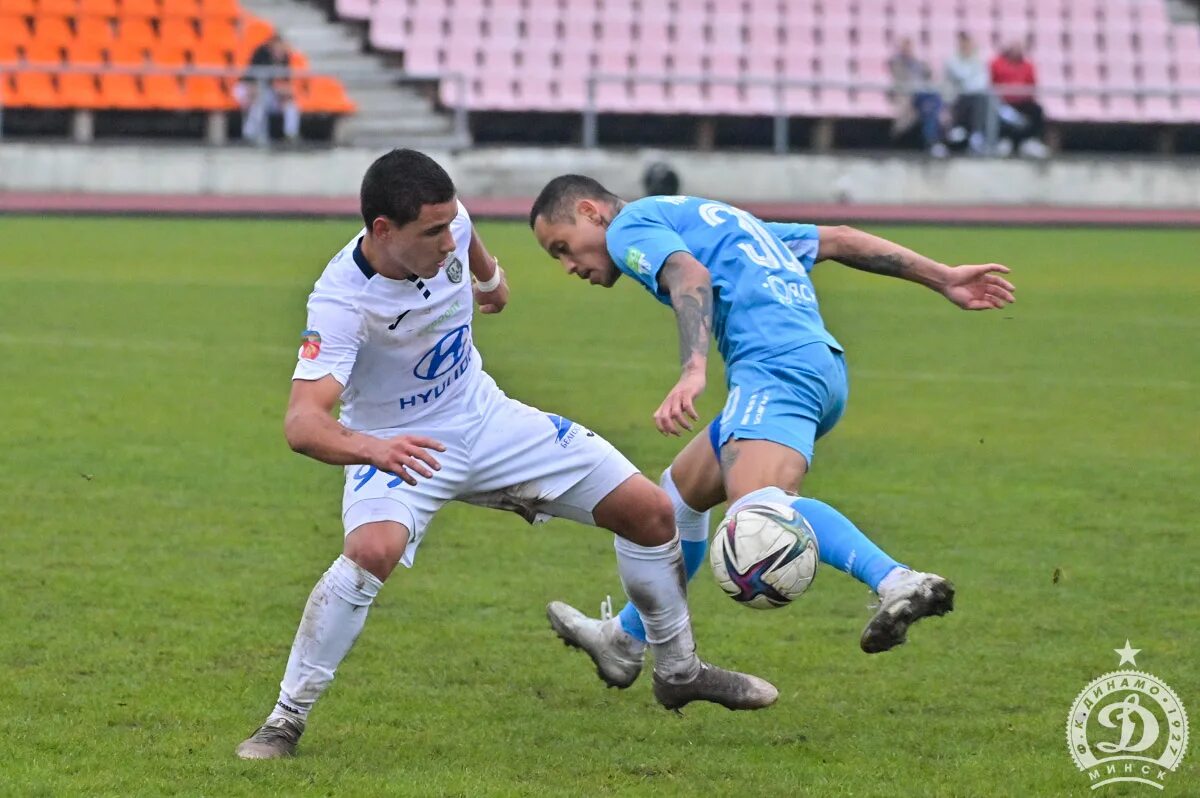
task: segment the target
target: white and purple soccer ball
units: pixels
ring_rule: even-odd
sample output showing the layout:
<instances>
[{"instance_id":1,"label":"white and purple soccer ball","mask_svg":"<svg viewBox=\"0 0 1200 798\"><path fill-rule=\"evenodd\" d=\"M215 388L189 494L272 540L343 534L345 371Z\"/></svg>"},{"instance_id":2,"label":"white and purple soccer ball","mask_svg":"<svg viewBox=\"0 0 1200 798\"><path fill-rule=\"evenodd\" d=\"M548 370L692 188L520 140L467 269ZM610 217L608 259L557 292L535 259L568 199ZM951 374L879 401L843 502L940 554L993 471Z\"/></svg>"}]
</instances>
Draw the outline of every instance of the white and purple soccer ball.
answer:
<instances>
[{"instance_id":1,"label":"white and purple soccer ball","mask_svg":"<svg viewBox=\"0 0 1200 798\"><path fill-rule=\"evenodd\" d=\"M746 506L724 521L715 534L710 551L710 563L719 585L734 601L759 609L770 609L785 606L801 596L812 582L819 561L817 541L811 527L803 516L790 505L763 502Z\"/></svg>"}]
</instances>

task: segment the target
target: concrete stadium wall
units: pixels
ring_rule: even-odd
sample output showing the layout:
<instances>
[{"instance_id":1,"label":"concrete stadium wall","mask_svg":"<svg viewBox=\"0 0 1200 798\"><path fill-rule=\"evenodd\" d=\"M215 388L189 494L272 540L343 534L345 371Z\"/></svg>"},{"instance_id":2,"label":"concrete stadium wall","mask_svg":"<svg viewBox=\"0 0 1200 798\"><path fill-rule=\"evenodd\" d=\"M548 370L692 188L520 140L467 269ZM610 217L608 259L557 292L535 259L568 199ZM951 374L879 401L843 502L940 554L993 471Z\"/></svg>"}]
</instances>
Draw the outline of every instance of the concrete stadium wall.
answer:
<instances>
[{"instance_id":1,"label":"concrete stadium wall","mask_svg":"<svg viewBox=\"0 0 1200 798\"><path fill-rule=\"evenodd\" d=\"M463 196L478 198L532 198L549 178L568 171L590 174L625 196L641 195L640 176L647 163L666 159L681 173L684 192L740 202L955 206L971 205L1200 210L1200 159L1064 158L1040 162L959 158L942 161L896 156L808 155L591 150L567 148L481 148L456 152L431 152L452 174ZM271 152L235 147L56 145L1 142L0 147L0 192L30 192L257 197L352 198L363 172L379 151L352 149Z\"/></svg>"}]
</instances>

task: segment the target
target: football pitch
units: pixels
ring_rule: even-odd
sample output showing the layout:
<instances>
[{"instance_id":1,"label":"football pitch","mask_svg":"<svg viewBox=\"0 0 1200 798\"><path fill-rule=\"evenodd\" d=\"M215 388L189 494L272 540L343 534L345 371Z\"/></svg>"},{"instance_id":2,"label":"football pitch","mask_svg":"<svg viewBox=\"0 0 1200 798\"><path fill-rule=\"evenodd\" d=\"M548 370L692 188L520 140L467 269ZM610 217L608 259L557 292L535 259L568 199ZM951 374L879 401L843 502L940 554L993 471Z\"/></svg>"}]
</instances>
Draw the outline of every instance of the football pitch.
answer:
<instances>
[{"instance_id":1,"label":"football pitch","mask_svg":"<svg viewBox=\"0 0 1200 798\"><path fill-rule=\"evenodd\" d=\"M804 491L839 507L901 561L951 577L959 587L956 612L915 626L907 646L871 657L857 649L870 597L863 586L826 567L797 605L770 613L745 609L723 597L705 565L690 594L701 655L770 678L782 691L776 707L753 714L694 704L677 717L654 704L647 674L627 691L604 690L583 654L563 648L545 623L544 604L560 598L590 611L619 589L610 535L562 521L531 528L516 516L454 504L436 519L411 572L400 568L381 592L358 643L312 716L297 758L280 762L239 762L232 751L270 709L307 593L341 548L341 471L290 453L282 437L282 416L310 287L331 254L357 231L354 221L258 221L0 217L0 374L7 404L0 439L0 796L600 795L1004 796L1153 794L1137 784L1091 791L1068 754L1065 730L1072 701L1087 683L1119 665L1114 649L1131 640L1139 668L1162 678L1200 718L1200 541L1200 238L1195 231L870 228L948 262L1007 262L1019 301L1008 310L970 315L922 288L824 263L813 272L826 321L847 349L852 395L842 424L820 444ZM678 373L673 316L627 279L608 293L563 276L520 224L480 223L480 230L509 273L513 299L502 315L476 318L476 340L486 367L510 395L581 422L607 437L654 479L682 444L655 433L650 416ZM1197 742L1163 795L1200 795ZM714 368L702 406L711 417L724 401L723 380Z\"/></svg>"}]
</instances>

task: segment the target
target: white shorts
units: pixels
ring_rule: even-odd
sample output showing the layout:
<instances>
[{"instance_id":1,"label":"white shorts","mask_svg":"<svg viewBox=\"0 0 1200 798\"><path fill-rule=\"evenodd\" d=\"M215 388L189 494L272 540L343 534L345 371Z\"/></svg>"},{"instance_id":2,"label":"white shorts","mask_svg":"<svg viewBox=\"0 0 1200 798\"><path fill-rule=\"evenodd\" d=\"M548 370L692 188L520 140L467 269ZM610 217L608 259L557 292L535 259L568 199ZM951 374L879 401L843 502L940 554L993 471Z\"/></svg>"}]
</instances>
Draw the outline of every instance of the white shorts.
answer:
<instances>
[{"instance_id":1,"label":"white shorts","mask_svg":"<svg viewBox=\"0 0 1200 798\"><path fill-rule=\"evenodd\" d=\"M346 535L365 523L384 521L401 522L409 531L409 542L400 562L409 568L432 516L451 499L516 512L531 523L541 523L554 516L594 525L592 511L601 500L639 470L605 439L579 424L508 398L485 373L482 377L490 384L478 393L485 398L471 418L461 419L452 429L441 425L418 430L374 432L379 437L390 437L406 432L426 435L442 442L447 451L433 453L442 466L430 479L418 475L415 487L372 466L347 466L343 502L343 522Z\"/></svg>"}]
</instances>

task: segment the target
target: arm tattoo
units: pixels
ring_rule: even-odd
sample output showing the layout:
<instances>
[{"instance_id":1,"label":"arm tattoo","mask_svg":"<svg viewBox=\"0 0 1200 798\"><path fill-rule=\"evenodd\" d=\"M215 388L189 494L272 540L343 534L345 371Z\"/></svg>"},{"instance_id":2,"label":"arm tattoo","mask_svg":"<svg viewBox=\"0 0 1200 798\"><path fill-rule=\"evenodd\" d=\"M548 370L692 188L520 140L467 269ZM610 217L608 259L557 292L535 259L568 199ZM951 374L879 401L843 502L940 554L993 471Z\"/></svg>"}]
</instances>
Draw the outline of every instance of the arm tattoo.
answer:
<instances>
[{"instance_id":1,"label":"arm tattoo","mask_svg":"<svg viewBox=\"0 0 1200 798\"><path fill-rule=\"evenodd\" d=\"M837 259L846 265L860 270L887 276L904 277L908 272L910 265L907 259L898 253L886 253L884 254L862 255L851 255L843 256Z\"/></svg>"},{"instance_id":2,"label":"arm tattoo","mask_svg":"<svg viewBox=\"0 0 1200 798\"><path fill-rule=\"evenodd\" d=\"M681 363L686 366L694 355L707 356L709 345L709 338L712 322L712 298L707 286L693 286L671 300L676 313L679 335L679 348Z\"/></svg>"}]
</instances>

